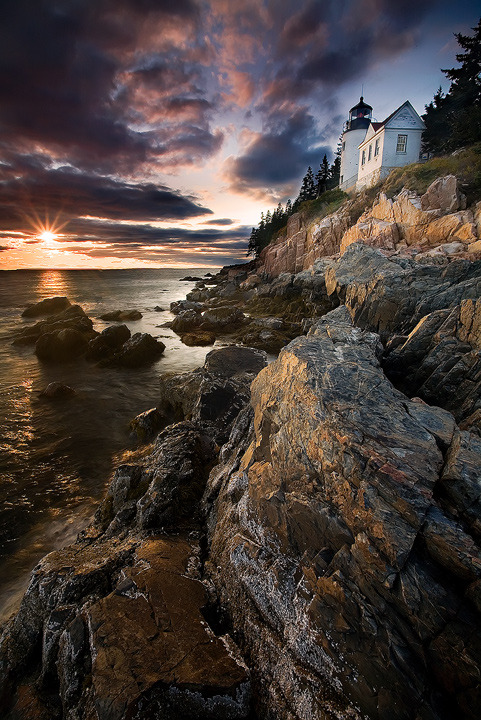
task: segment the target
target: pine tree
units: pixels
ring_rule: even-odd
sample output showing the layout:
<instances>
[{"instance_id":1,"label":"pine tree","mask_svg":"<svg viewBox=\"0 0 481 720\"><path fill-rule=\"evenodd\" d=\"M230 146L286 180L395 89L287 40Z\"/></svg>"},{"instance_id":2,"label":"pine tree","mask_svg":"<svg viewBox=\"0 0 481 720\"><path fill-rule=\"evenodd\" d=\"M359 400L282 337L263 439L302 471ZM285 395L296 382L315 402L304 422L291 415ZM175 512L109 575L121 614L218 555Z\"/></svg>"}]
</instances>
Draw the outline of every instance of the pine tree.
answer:
<instances>
[{"instance_id":1,"label":"pine tree","mask_svg":"<svg viewBox=\"0 0 481 720\"><path fill-rule=\"evenodd\" d=\"M320 167L316 175L316 196L318 197L327 190L328 183L329 177L329 165L326 154L324 154Z\"/></svg>"},{"instance_id":2,"label":"pine tree","mask_svg":"<svg viewBox=\"0 0 481 720\"><path fill-rule=\"evenodd\" d=\"M447 94L443 96L441 89L437 91L432 102L426 106L423 118L426 125L424 136L424 148L432 152L448 152L458 148L481 140L481 18L473 30L475 34L469 36L458 33L454 34L463 52L456 54L456 60L461 64L458 68L443 69L443 72L452 83Z\"/></svg>"},{"instance_id":3,"label":"pine tree","mask_svg":"<svg viewBox=\"0 0 481 720\"><path fill-rule=\"evenodd\" d=\"M287 201L285 211L287 217L288 217L293 213L293 209L291 200L290 197Z\"/></svg>"},{"instance_id":4,"label":"pine tree","mask_svg":"<svg viewBox=\"0 0 481 720\"><path fill-rule=\"evenodd\" d=\"M339 155L334 160L329 169L329 176L327 184L327 189L332 189L338 186L340 181L340 174L341 160Z\"/></svg>"}]
</instances>

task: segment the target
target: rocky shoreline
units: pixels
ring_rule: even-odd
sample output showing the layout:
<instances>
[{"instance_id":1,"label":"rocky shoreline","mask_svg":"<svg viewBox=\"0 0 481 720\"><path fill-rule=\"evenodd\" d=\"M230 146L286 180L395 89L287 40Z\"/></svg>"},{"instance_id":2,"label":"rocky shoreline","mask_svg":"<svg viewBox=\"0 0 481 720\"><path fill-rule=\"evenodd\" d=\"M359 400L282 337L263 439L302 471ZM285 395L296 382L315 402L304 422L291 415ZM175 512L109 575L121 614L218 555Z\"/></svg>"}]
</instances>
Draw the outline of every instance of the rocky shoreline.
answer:
<instances>
[{"instance_id":1,"label":"rocky shoreline","mask_svg":"<svg viewBox=\"0 0 481 720\"><path fill-rule=\"evenodd\" d=\"M478 718L481 705L481 317L480 203L468 210L454 178L437 180L420 199L405 191L393 201L381 196L352 223L347 208L306 228L301 217L292 216L286 235L267 248L256 263L228 268L203 281L175 308L172 328L187 342L212 342L214 336L236 344L209 352L204 367L189 373L164 375L155 397L156 407L132 423L142 443L127 464L118 468L93 521L72 546L46 556L35 569L18 613L4 628L0 649L1 701L6 719L124 720L160 717L173 720L222 718L308 720L445 720ZM266 352L278 353L278 357L268 365Z\"/></svg>"}]
</instances>

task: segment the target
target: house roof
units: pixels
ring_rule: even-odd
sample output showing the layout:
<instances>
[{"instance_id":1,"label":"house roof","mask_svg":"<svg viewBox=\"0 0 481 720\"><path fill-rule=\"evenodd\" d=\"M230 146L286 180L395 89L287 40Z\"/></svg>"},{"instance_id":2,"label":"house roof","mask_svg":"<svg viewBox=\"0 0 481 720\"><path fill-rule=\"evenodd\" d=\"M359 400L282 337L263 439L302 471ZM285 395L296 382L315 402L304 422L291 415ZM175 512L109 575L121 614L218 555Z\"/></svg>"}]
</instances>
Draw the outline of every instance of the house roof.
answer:
<instances>
[{"instance_id":1,"label":"house roof","mask_svg":"<svg viewBox=\"0 0 481 720\"><path fill-rule=\"evenodd\" d=\"M360 148L367 140L371 140L373 136L386 126L389 121L394 118L399 111L406 106L408 106L420 120L423 126L425 125L422 120L410 102L411 101L406 100L403 104L396 109L387 117L381 122L371 122L368 130L364 139L359 146ZM373 132L369 132L372 128Z\"/></svg>"}]
</instances>

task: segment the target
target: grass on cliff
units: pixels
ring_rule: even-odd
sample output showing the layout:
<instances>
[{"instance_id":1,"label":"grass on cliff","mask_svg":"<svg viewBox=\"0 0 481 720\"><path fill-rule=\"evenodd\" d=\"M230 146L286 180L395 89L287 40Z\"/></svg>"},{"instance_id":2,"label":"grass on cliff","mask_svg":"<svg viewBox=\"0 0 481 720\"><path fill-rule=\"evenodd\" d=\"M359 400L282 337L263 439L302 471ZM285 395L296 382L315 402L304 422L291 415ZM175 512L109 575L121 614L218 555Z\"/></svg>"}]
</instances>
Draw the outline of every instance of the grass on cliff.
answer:
<instances>
[{"instance_id":1,"label":"grass on cliff","mask_svg":"<svg viewBox=\"0 0 481 720\"><path fill-rule=\"evenodd\" d=\"M337 211L342 204L348 199L348 195L338 188L334 188L325 192L316 199L305 201L299 206L299 210L306 224L315 218L319 220Z\"/></svg>"},{"instance_id":2,"label":"grass on cliff","mask_svg":"<svg viewBox=\"0 0 481 720\"><path fill-rule=\"evenodd\" d=\"M405 187L416 192L420 195L424 193L429 185L439 177L451 174L456 175L460 183L462 191L466 194L468 205L481 198L481 143L477 143L469 147L455 152L450 155L433 158L424 163L416 163L393 170L383 183L377 186L377 191L383 191L390 199Z\"/></svg>"}]
</instances>

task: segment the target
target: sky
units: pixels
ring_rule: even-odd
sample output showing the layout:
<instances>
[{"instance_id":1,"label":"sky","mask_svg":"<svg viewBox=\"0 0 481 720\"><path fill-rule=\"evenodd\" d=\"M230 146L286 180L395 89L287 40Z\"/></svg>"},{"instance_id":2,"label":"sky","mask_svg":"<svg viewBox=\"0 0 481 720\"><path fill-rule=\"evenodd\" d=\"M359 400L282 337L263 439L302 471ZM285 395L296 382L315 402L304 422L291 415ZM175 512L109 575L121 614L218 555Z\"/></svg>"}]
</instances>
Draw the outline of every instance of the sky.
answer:
<instances>
[{"instance_id":1,"label":"sky","mask_svg":"<svg viewBox=\"0 0 481 720\"><path fill-rule=\"evenodd\" d=\"M477 0L267 0L2 0L0 4L0 268L216 267L244 261L250 229L259 222L260 213L296 197L308 165L316 171L325 153L332 162L344 120L362 92L376 119L381 121L408 98L420 114L441 84L446 91L450 85L440 68L454 67L458 47L453 32L469 34L481 15Z\"/></svg>"}]
</instances>

